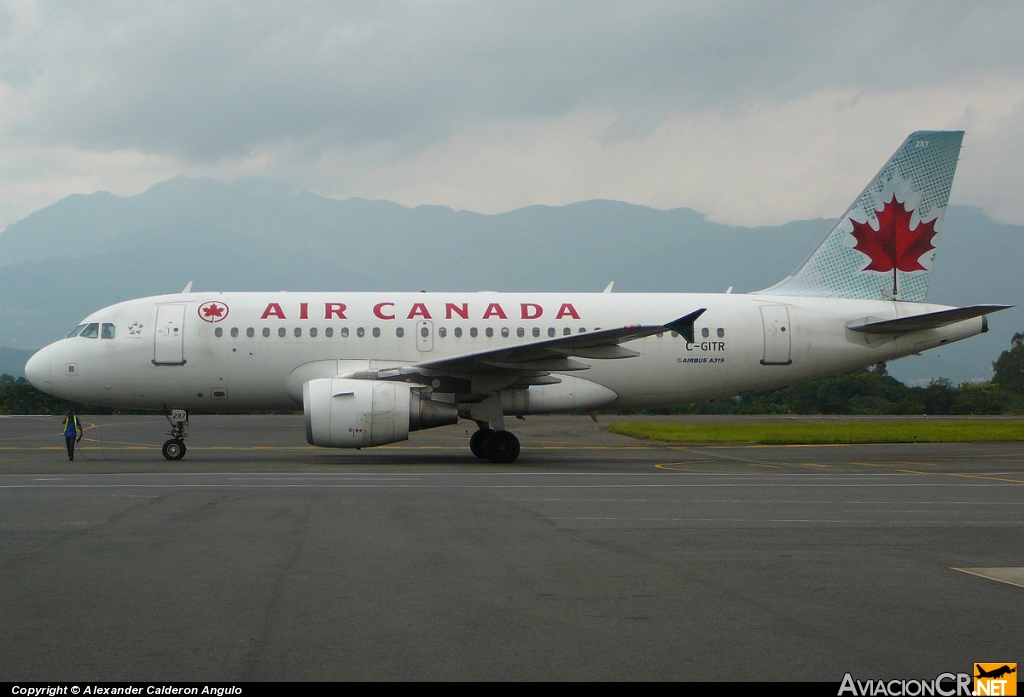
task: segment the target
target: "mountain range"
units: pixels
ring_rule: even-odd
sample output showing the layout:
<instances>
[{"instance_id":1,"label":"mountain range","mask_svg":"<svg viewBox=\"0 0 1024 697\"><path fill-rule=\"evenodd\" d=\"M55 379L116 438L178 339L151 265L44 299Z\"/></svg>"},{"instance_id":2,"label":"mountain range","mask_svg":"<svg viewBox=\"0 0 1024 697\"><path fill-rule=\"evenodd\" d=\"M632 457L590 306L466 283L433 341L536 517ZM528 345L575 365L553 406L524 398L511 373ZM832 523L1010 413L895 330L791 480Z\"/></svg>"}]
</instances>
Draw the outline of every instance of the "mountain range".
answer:
<instances>
[{"instance_id":1,"label":"mountain range","mask_svg":"<svg viewBox=\"0 0 1024 697\"><path fill-rule=\"evenodd\" d=\"M662 210L615 201L595 200L564 206L532 206L493 216L437 206L405 207L393 202L326 198L268 179L244 179L232 183L180 177L158 184L138 196L122 197L105 192L69 196L10 225L0 236L0 348L0 372L12 372L30 351L63 336L89 312L124 299L179 291L192 280L194 290L308 290L599 291L613 280L615 292L725 292L749 292L770 286L794 270L824 237L835 220L805 220L772 227L747 228L714 223L689 208ZM1024 292L1024 280L1015 267L1024 256L1024 227L995 223L978 208L951 206L940 237L929 301L947 304L1018 303ZM910 384L942 377L958 382L991 378L991 363L1009 346L1011 334L1024 329L1024 309L1016 308L991 316L989 334L890 364L890 373Z\"/></svg>"}]
</instances>

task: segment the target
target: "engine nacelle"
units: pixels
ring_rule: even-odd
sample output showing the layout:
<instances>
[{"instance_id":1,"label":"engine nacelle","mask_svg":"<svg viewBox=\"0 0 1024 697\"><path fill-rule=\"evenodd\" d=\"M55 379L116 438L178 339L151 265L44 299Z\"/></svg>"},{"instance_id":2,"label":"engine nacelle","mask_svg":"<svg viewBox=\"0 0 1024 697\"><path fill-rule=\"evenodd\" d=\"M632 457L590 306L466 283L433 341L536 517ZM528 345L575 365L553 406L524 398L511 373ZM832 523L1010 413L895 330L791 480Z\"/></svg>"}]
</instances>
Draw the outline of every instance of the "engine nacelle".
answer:
<instances>
[{"instance_id":1,"label":"engine nacelle","mask_svg":"<svg viewBox=\"0 0 1024 697\"><path fill-rule=\"evenodd\" d=\"M508 390L501 391L504 414L525 415L555 413L563 413L567 411L599 408L616 400L618 396L616 392L602 385L574 376L559 375L561 382L547 385L532 385L528 389Z\"/></svg>"},{"instance_id":2,"label":"engine nacelle","mask_svg":"<svg viewBox=\"0 0 1024 697\"><path fill-rule=\"evenodd\" d=\"M409 384L384 381L337 378L322 378L308 381L302 386L307 440L311 444L323 447L358 448L385 444L407 439L410 431L457 423L458 417L456 405L422 398Z\"/></svg>"}]
</instances>

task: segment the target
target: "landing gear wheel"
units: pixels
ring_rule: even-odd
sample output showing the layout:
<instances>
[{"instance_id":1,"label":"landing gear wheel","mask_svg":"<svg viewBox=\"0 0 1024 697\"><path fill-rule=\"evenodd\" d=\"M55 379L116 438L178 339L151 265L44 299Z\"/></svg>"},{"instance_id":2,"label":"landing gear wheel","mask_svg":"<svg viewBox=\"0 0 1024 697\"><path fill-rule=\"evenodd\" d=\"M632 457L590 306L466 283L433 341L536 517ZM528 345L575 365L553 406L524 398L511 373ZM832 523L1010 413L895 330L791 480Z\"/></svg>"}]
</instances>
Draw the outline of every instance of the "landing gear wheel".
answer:
<instances>
[{"instance_id":1,"label":"landing gear wheel","mask_svg":"<svg viewBox=\"0 0 1024 697\"><path fill-rule=\"evenodd\" d=\"M186 451L186 447L183 441L179 439L170 439L163 444L162 451L164 457L168 460L174 461L181 460L185 455Z\"/></svg>"},{"instance_id":2,"label":"landing gear wheel","mask_svg":"<svg viewBox=\"0 0 1024 697\"><path fill-rule=\"evenodd\" d=\"M496 431L488 439L484 441L485 457L492 462L505 464L514 462L520 453L520 444L515 435L507 431Z\"/></svg>"},{"instance_id":3,"label":"landing gear wheel","mask_svg":"<svg viewBox=\"0 0 1024 697\"><path fill-rule=\"evenodd\" d=\"M483 459L487 458L485 451L485 443L495 432L491 429L478 429L472 436L470 442L470 448L473 454L477 457Z\"/></svg>"}]
</instances>

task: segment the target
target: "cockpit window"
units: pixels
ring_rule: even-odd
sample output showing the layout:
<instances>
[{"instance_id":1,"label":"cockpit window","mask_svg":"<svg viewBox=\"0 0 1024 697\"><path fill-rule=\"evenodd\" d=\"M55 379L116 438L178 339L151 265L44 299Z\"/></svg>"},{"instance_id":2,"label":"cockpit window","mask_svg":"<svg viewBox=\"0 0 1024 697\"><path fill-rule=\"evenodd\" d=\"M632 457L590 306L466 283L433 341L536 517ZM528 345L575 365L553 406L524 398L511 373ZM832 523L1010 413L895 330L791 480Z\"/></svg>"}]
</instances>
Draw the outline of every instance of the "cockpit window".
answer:
<instances>
[{"instance_id":1,"label":"cockpit window","mask_svg":"<svg viewBox=\"0 0 1024 697\"><path fill-rule=\"evenodd\" d=\"M76 337L86 326L85 324L80 324L73 329L67 336L66 338Z\"/></svg>"},{"instance_id":2,"label":"cockpit window","mask_svg":"<svg viewBox=\"0 0 1024 697\"><path fill-rule=\"evenodd\" d=\"M80 334L79 336L83 338L94 339L98 338L99 332L99 323L89 323L85 328Z\"/></svg>"},{"instance_id":3,"label":"cockpit window","mask_svg":"<svg viewBox=\"0 0 1024 697\"><path fill-rule=\"evenodd\" d=\"M110 323L103 323L101 329L101 339L115 339L115 325Z\"/></svg>"}]
</instances>

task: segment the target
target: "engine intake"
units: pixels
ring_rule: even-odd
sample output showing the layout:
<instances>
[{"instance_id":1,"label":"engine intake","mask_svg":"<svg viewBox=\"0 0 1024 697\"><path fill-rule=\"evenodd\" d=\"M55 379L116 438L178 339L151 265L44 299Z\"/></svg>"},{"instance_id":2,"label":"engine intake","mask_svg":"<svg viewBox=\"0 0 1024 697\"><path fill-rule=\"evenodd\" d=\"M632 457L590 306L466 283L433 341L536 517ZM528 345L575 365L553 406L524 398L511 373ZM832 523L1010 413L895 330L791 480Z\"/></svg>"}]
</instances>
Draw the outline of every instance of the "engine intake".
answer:
<instances>
[{"instance_id":1,"label":"engine intake","mask_svg":"<svg viewBox=\"0 0 1024 697\"><path fill-rule=\"evenodd\" d=\"M381 445L408 439L408 432L457 423L458 411L455 405L425 398L408 384L385 381L338 378L321 378L308 381L303 386L303 400L307 440L310 444L323 447L357 448Z\"/></svg>"}]
</instances>

